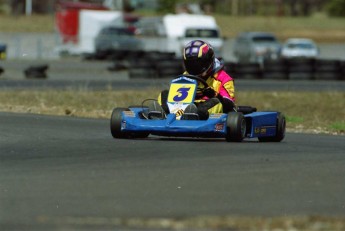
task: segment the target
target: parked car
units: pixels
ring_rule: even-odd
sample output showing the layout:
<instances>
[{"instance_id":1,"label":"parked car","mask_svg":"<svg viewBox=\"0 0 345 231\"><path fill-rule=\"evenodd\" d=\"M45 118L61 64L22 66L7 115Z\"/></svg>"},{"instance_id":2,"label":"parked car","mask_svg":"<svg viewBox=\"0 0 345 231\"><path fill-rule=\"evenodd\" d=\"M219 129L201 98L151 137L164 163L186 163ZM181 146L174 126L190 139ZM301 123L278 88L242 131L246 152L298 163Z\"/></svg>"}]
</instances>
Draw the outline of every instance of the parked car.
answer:
<instances>
[{"instance_id":1,"label":"parked car","mask_svg":"<svg viewBox=\"0 0 345 231\"><path fill-rule=\"evenodd\" d=\"M281 57L284 58L316 58L319 54L319 49L318 47L313 40L304 38L293 38L289 39L283 44L281 52Z\"/></svg>"},{"instance_id":2,"label":"parked car","mask_svg":"<svg viewBox=\"0 0 345 231\"><path fill-rule=\"evenodd\" d=\"M281 45L280 43L274 34L265 32L244 32L239 34L235 40L234 45L234 55L240 63L263 63L264 60L273 60L278 59L280 55Z\"/></svg>"},{"instance_id":3,"label":"parked car","mask_svg":"<svg viewBox=\"0 0 345 231\"><path fill-rule=\"evenodd\" d=\"M95 39L95 50L97 55L110 55L116 52L123 51L133 51L142 50L143 46L142 41L135 37L134 31L129 28L124 27L120 27L108 26L101 29L99 33Z\"/></svg>"}]
</instances>

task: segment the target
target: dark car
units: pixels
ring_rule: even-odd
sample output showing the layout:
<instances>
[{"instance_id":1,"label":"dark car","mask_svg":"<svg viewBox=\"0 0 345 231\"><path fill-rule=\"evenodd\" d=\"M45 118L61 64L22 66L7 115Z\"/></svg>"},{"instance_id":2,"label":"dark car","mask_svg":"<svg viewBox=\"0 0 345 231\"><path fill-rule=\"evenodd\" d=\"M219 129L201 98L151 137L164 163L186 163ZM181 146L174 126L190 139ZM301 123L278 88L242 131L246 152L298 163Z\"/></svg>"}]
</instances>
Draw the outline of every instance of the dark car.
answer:
<instances>
[{"instance_id":1,"label":"dark car","mask_svg":"<svg viewBox=\"0 0 345 231\"><path fill-rule=\"evenodd\" d=\"M238 61L246 63L252 62L256 62L261 63L265 60L269 59L270 60L278 59L280 55L281 45L277 38L276 38L274 34L265 32L244 32L239 34L236 39L234 45L234 54Z\"/></svg>"},{"instance_id":2,"label":"dark car","mask_svg":"<svg viewBox=\"0 0 345 231\"><path fill-rule=\"evenodd\" d=\"M133 51L142 50L143 46L142 42L136 37L134 31L129 28L123 27L118 27L110 26L102 29L96 37L95 40L95 50L98 55L110 55L116 52L123 51Z\"/></svg>"}]
</instances>

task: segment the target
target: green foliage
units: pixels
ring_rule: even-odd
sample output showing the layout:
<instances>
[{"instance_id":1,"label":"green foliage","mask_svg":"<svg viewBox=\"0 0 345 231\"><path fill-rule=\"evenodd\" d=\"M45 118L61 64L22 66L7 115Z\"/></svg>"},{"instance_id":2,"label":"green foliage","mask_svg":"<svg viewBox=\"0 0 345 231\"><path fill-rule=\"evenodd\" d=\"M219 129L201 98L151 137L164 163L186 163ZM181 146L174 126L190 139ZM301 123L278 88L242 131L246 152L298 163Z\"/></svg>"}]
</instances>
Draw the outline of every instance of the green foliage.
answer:
<instances>
[{"instance_id":1,"label":"green foliage","mask_svg":"<svg viewBox=\"0 0 345 231\"><path fill-rule=\"evenodd\" d=\"M157 1L159 2L158 12L161 13L173 13L175 10L175 6L177 2L178 4L178 0L161 0Z\"/></svg>"},{"instance_id":2,"label":"green foliage","mask_svg":"<svg viewBox=\"0 0 345 231\"><path fill-rule=\"evenodd\" d=\"M4 0L0 0L0 14L4 13L5 9L5 7Z\"/></svg>"},{"instance_id":3,"label":"green foliage","mask_svg":"<svg viewBox=\"0 0 345 231\"><path fill-rule=\"evenodd\" d=\"M327 6L328 14L331 16L341 17L345 17L345 0L331 0L328 4Z\"/></svg>"},{"instance_id":4,"label":"green foliage","mask_svg":"<svg viewBox=\"0 0 345 231\"><path fill-rule=\"evenodd\" d=\"M286 118L287 122L294 123L300 123L304 122L304 118L300 117L292 116L286 116Z\"/></svg>"},{"instance_id":5,"label":"green foliage","mask_svg":"<svg viewBox=\"0 0 345 231\"><path fill-rule=\"evenodd\" d=\"M330 127L331 129L337 131L341 132L345 132L345 122L336 122L330 125Z\"/></svg>"}]
</instances>

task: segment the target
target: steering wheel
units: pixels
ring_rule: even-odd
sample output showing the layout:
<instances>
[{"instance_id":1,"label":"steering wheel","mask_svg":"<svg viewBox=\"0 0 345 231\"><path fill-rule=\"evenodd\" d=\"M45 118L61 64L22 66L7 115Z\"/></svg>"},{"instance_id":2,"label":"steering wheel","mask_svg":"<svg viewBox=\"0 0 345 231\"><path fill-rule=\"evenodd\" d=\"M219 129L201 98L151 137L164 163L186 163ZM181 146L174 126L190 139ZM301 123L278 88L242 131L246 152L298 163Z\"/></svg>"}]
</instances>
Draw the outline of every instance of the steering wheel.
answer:
<instances>
[{"instance_id":1,"label":"steering wheel","mask_svg":"<svg viewBox=\"0 0 345 231\"><path fill-rule=\"evenodd\" d=\"M201 83L203 86L202 88L198 87L197 86L197 90L203 92L203 90L209 87L209 86L206 81L202 78L198 76L188 74L184 74L179 76L184 76L189 78L192 79L193 79Z\"/></svg>"}]
</instances>

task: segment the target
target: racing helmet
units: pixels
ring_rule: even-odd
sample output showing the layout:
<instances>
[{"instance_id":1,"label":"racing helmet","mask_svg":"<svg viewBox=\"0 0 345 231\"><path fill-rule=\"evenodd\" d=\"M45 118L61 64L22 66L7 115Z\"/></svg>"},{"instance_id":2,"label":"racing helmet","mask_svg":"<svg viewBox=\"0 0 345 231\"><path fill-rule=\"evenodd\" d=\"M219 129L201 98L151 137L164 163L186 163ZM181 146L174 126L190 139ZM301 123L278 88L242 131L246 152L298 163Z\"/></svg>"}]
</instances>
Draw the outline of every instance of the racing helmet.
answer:
<instances>
[{"instance_id":1,"label":"racing helmet","mask_svg":"<svg viewBox=\"0 0 345 231\"><path fill-rule=\"evenodd\" d=\"M202 40L194 40L190 42L184 47L183 54L183 60L185 69L188 74L200 76L198 77L205 77L210 75L213 70L214 63L215 59L215 55L214 50L211 45L206 42Z\"/></svg>"}]
</instances>

